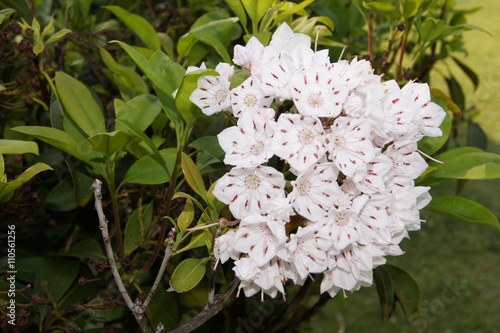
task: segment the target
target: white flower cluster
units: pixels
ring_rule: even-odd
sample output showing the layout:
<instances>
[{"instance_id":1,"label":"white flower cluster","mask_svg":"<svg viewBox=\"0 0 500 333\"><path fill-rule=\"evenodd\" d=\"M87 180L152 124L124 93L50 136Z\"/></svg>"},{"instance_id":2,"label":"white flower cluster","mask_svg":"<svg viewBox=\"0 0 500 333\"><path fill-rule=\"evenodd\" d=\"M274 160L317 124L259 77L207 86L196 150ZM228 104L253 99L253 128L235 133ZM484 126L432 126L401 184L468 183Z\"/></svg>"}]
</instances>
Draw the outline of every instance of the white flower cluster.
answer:
<instances>
[{"instance_id":1,"label":"white flower cluster","mask_svg":"<svg viewBox=\"0 0 500 333\"><path fill-rule=\"evenodd\" d=\"M228 206L232 214L240 223L215 240L215 255L221 263L233 258L235 275L241 280L240 287L248 297L260 291L274 297L278 292L285 293L283 285L288 279L301 286L311 274L322 274L321 292L328 292L332 297L341 290L352 291L372 284L372 268L385 263L385 255L399 255L403 253L398 244L410 231L420 229L419 211L430 201L429 188L414 186L414 180L428 167L417 148L417 142L424 136L441 136L439 127L446 114L437 104L430 101L430 93L427 84L410 82L401 89L395 81L382 82L380 76L374 75L369 61L359 60L330 62L327 50L312 51L310 37L292 31L286 24L282 24L273 36L269 46L264 46L254 37L244 46L235 46L234 63L251 74L240 86L230 89L233 67L227 64L219 64L216 69L221 76L201 76L191 99L207 116L223 110L238 118L237 125L226 129L217 136L226 154L224 162L235 167L217 182L213 194ZM285 174L266 164L275 155L285 162Z\"/></svg>"}]
</instances>

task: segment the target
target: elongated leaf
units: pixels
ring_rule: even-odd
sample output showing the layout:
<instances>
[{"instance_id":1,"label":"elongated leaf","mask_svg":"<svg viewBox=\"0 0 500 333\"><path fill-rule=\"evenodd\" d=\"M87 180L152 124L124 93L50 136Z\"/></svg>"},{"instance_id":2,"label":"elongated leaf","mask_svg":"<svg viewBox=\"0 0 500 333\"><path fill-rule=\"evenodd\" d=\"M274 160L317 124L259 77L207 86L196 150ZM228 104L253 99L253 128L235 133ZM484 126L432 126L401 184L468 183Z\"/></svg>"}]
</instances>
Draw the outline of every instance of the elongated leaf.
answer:
<instances>
[{"instance_id":1,"label":"elongated leaf","mask_svg":"<svg viewBox=\"0 0 500 333\"><path fill-rule=\"evenodd\" d=\"M474 85L474 89L477 89L479 85L479 78L477 74L469 67L464 63L457 58L455 57L451 57L460 68L469 78L473 84Z\"/></svg>"},{"instance_id":2,"label":"elongated leaf","mask_svg":"<svg viewBox=\"0 0 500 333\"><path fill-rule=\"evenodd\" d=\"M236 15L241 23L242 26L245 27L247 26L247 15L243 6L240 0L225 0L225 2L231 9Z\"/></svg>"},{"instance_id":3,"label":"elongated leaf","mask_svg":"<svg viewBox=\"0 0 500 333\"><path fill-rule=\"evenodd\" d=\"M63 179L55 186L51 190L48 194L46 199L45 206L48 210L62 212L73 210L79 206L75 196L74 189L72 182L68 179Z\"/></svg>"},{"instance_id":4,"label":"elongated leaf","mask_svg":"<svg viewBox=\"0 0 500 333\"><path fill-rule=\"evenodd\" d=\"M0 202L4 202L9 200L12 196L15 190L22 186L22 185L28 181L37 174L43 171L50 170L54 170L50 166L44 163L39 162L35 164L27 169L13 181L7 183L3 182L0 182Z\"/></svg>"},{"instance_id":5,"label":"elongated leaf","mask_svg":"<svg viewBox=\"0 0 500 333\"><path fill-rule=\"evenodd\" d=\"M185 180L192 189L206 201L206 191L203 179L198 169L195 164L190 157L186 153L182 153L181 165Z\"/></svg>"},{"instance_id":6,"label":"elongated leaf","mask_svg":"<svg viewBox=\"0 0 500 333\"><path fill-rule=\"evenodd\" d=\"M133 124L134 124L137 129L143 131L150 125L161 111L161 104L156 96L147 94L138 96L128 101L124 104L116 108L116 119L124 119ZM118 130L124 130L121 123L117 122L115 128Z\"/></svg>"},{"instance_id":7,"label":"elongated leaf","mask_svg":"<svg viewBox=\"0 0 500 333\"><path fill-rule=\"evenodd\" d=\"M126 146L131 139L130 135L123 131L118 130L110 133L102 133L94 135L88 138L85 142L87 146L93 150L100 152L109 157L113 154L122 149Z\"/></svg>"},{"instance_id":8,"label":"elongated leaf","mask_svg":"<svg viewBox=\"0 0 500 333\"><path fill-rule=\"evenodd\" d=\"M129 255L141 245L145 240L145 236L152 222L153 218L153 207L152 203L150 203L140 207L132 213L127 222L125 230L124 247L126 255Z\"/></svg>"},{"instance_id":9,"label":"elongated leaf","mask_svg":"<svg viewBox=\"0 0 500 333\"><path fill-rule=\"evenodd\" d=\"M175 291L179 293L187 292L193 288L201 281L205 274L206 270L206 266L207 258L202 259L192 258L188 258L183 261L177 266L172 275L170 282L171 288Z\"/></svg>"},{"instance_id":10,"label":"elongated leaf","mask_svg":"<svg viewBox=\"0 0 500 333\"><path fill-rule=\"evenodd\" d=\"M184 209L177 219L177 225L180 231L184 231L185 229L189 227L194 218L194 206L192 200L188 199L187 199L185 204Z\"/></svg>"},{"instance_id":11,"label":"elongated leaf","mask_svg":"<svg viewBox=\"0 0 500 333\"><path fill-rule=\"evenodd\" d=\"M364 8L370 10L374 10L384 12L393 11L397 8L396 7L390 3L378 1L369 2L363 1L362 4Z\"/></svg>"},{"instance_id":12,"label":"elongated leaf","mask_svg":"<svg viewBox=\"0 0 500 333\"><path fill-rule=\"evenodd\" d=\"M251 0L241 0L241 1L253 24L256 25L262 18L265 14L268 9L272 6L273 2L273 0L261 0L257 1ZM254 33L256 32L255 30Z\"/></svg>"},{"instance_id":13,"label":"elongated leaf","mask_svg":"<svg viewBox=\"0 0 500 333\"><path fill-rule=\"evenodd\" d=\"M210 250L211 243L212 237L212 233L211 229L204 229L201 231L199 231L194 234L193 235L189 243L181 249L175 251L174 255L176 255L189 250L200 247L205 246Z\"/></svg>"},{"instance_id":14,"label":"elongated leaf","mask_svg":"<svg viewBox=\"0 0 500 333\"><path fill-rule=\"evenodd\" d=\"M395 302L395 298L394 289L389 274L384 270L377 266L373 273L374 280L376 284L376 287L379 298L381 310L381 319L384 321L389 319L394 309Z\"/></svg>"},{"instance_id":15,"label":"elongated leaf","mask_svg":"<svg viewBox=\"0 0 500 333\"><path fill-rule=\"evenodd\" d=\"M420 289L416 281L405 271L398 267L388 264L379 267L381 270L386 272L391 280L393 289L398 302L400 303L406 316L410 317L418 313L422 302L422 297Z\"/></svg>"},{"instance_id":16,"label":"elongated leaf","mask_svg":"<svg viewBox=\"0 0 500 333\"><path fill-rule=\"evenodd\" d=\"M478 223L488 225L499 229L499 223L494 214L485 207L478 203L462 197L454 196L443 196L441 197L433 198L431 202L425 207L425 210L452 216L467 222Z\"/></svg>"},{"instance_id":17,"label":"elongated leaf","mask_svg":"<svg viewBox=\"0 0 500 333\"><path fill-rule=\"evenodd\" d=\"M429 177L437 178L458 179L474 179L478 180L485 179L495 179L500 178L500 155L483 151L479 149L475 148L469 151L468 149L461 149L455 152L458 148L436 156L439 161L443 161L447 164L440 164L433 162L429 164L436 169L431 174L430 172Z\"/></svg>"},{"instance_id":18,"label":"elongated leaf","mask_svg":"<svg viewBox=\"0 0 500 333\"><path fill-rule=\"evenodd\" d=\"M131 13L127 11L121 7L115 6L104 6L102 7L112 12L116 16L131 30L138 36L147 47L153 50L157 50L161 47L159 39L153 26L147 21L143 18L135 14Z\"/></svg>"},{"instance_id":19,"label":"elongated leaf","mask_svg":"<svg viewBox=\"0 0 500 333\"><path fill-rule=\"evenodd\" d=\"M194 149L204 151L220 161L223 161L225 153L220 146L218 140L216 136L204 136L193 141L189 146Z\"/></svg>"},{"instance_id":20,"label":"elongated leaf","mask_svg":"<svg viewBox=\"0 0 500 333\"><path fill-rule=\"evenodd\" d=\"M81 130L89 136L100 133L105 132L106 130L103 112L92 94L84 84L67 74L62 72L56 72L55 81L58 95L68 116L72 118L72 119Z\"/></svg>"},{"instance_id":21,"label":"elongated leaf","mask_svg":"<svg viewBox=\"0 0 500 333\"><path fill-rule=\"evenodd\" d=\"M177 300L175 295L166 291L165 288L158 288L154 294L150 304L146 309L146 312L148 319L152 325L152 327L157 327L160 322L164 328L165 326L165 331L169 332L177 327L179 322L179 310L177 306L172 306L172 304L177 304Z\"/></svg>"},{"instance_id":22,"label":"elongated leaf","mask_svg":"<svg viewBox=\"0 0 500 333\"><path fill-rule=\"evenodd\" d=\"M26 134L32 136L57 148L69 154L78 158L82 159L82 157L79 153L77 149L77 143L73 139L73 138L63 131L53 128L49 127L37 126L19 126L11 129L11 130Z\"/></svg>"},{"instance_id":23,"label":"elongated leaf","mask_svg":"<svg viewBox=\"0 0 500 333\"><path fill-rule=\"evenodd\" d=\"M451 77L445 79L452 99L458 107L462 110L464 110L466 103L465 104L466 98L465 100L466 97L461 86L455 77L451 76Z\"/></svg>"},{"instance_id":24,"label":"elongated leaf","mask_svg":"<svg viewBox=\"0 0 500 333\"><path fill-rule=\"evenodd\" d=\"M171 149L159 152L159 155L162 160L162 164L160 164L155 156L151 155L146 156L138 160L127 170L122 183L131 183L153 185L166 183L170 181L170 176L175 165L176 158L176 154L175 150ZM164 171L166 166L168 172ZM165 167L162 166L163 163Z\"/></svg>"},{"instance_id":25,"label":"elongated leaf","mask_svg":"<svg viewBox=\"0 0 500 333\"><path fill-rule=\"evenodd\" d=\"M105 259L106 257L104 253L100 243L96 239L92 238L87 238L73 245L64 255L78 258L83 259L94 258L98 258Z\"/></svg>"},{"instance_id":26,"label":"elongated leaf","mask_svg":"<svg viewBox=\"0 0 500 333\"><path fill-rule=\"evenodd\" d=\"M4 139L0 139L0 154L21 154L32 153L36 155L39 155L38 147L37 143L33 141L13 140Z\"/></svg>"},{"instance_id":27,"label":"elongated leaf","mask_svg":"<svg viewBox=\"0 0 500 333\"><path fill-rule=\"evenodd\" d=\"M431 42L439 38L443 32L445 28L445 21L431 17L427 17L425 21L419 25L417 27L421 39L425 42Z\"/></svg>"},{"instance_id":28,"label":"elongated leaf","mask_svg":"<svg viewBox=\"0 0 500 333\"><path fill-rule=\"evenodd\" d=\"M80 269L80 265L77 261L61 259L45 258L43 265L39 266L35 278L35 291L45 296L45 292L43 286L47 286L45 287L55 301L58 302L72 285L78 275Z\"/></svg>"}]
</instances>

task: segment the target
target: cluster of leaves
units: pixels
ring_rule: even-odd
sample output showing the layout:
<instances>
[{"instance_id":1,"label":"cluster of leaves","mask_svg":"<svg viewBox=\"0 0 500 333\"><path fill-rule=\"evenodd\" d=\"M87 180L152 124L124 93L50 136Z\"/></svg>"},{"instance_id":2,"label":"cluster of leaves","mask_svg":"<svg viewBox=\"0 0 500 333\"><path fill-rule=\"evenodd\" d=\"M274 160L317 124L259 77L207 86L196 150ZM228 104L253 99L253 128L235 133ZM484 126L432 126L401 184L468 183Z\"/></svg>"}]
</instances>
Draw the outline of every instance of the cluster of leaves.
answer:
<instances>
[{"instance_id":1,"label":"cluster of leaves","mask_svg":"<svg viewBox=\"0 0 500 333\"><path fill-rule=\"evenodd\" d=\"M207 117L188 100L201 75L217 75L211 70L186 71L188 66L224 61L230 63L232 46L255 36L265 45L278 24L286 21L295 31L309 34L321 45L331 48L331 55L340 53L342 43L348 45L349 56L369 57L378 72L401 81L418 76L423 81L439 61L456 61L477 87L478 77L453 55L462 50L461 32L475 28L464 23L467 12L455 10L453 1L304 1L300 2L228 0L146 2L145 8L132 1L119 7L96 1L48 2L2 1L11 8L0 11L2 38L0 49L1 66L0 115L2 121L0 151L7 159L0 161L0 188L1 228L14 223L17 227L16 277L19 289L16 300L23 327L48 332L64 327L87 332L125 330L133 319L114 284L102 246L93 205L91 185L95 177L105 181L103 204L113 227L112 239L120 272L130 294L141 299L152 286L168 229L174 226L176 235L166 275L145 312L152 328L162 323L168 331L188 322L207 304L207 293L226 290L234 275L228 267L211 270L214 229L208 228L190 232L185 229L217 222L220 216L230 217L226 207L211 194L214 182L227 171L216 136L232 122L226 115ZM451 179L491 179L500 177L500 157L473 147L452 148L457 124L466 110L460 84L449 75L450 96L435 92L435 101L448 111L442 137L421 141L420 149L448 164L433 163L419 183L437 185ZM279 331L309 319L329 298L308 299L310 292L319 286L311 281L301 289L292 286L286 292L291 302L274 301L270 312L254 330ZM419 309L419 288L408 274L395 266L386 266L375 273L384 319L390 315L397 300L409 316ZM498 221L486 208L469 200L455 196L435 198L427 210L452 215L464 220L498 226ZM232 304L206 325L206 330L232 330L254 324L248 320L259 306L258 302L232 297L226 301ZM0 295L0 314L5 318L4 295ZM235 81L243 81L246 73L236 72ZM6 282L0 281L1 290L8 289Z\"/></svg>"}]
</instances>

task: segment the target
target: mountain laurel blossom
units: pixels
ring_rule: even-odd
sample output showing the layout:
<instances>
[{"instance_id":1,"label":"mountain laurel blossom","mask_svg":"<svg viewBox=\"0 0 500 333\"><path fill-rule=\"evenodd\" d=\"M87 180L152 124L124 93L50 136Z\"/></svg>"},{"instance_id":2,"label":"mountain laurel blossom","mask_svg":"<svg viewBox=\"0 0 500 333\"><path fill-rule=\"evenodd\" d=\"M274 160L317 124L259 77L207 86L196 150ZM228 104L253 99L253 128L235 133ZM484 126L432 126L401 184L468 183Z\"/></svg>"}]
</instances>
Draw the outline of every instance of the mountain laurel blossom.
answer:
<instances>
[{"instance_id":1,"label":"mountain laurel blossom","mask_svg":"<svg viewBox=\"0 0 500 333\"><path fill-rule=\"evenodd\" d=\"M228 206L233 217L240 221L225 227L214 243L214 255L222 263L233 260L235 274L240 280L239 291L250 297L259 292L274 297L279 293L285 295L284 285L288 282L301 285L310 277L321 275L321 293L326 292L333 297L339 292L354 291L373 283L372 269L385 263L385 257L404 254L398 244L412 231L420 229L420 210L430 202L429 187L415 186L414 180L426 170L427 164L417 147L417 142L425 136L436 137L442 135L440 125L445 117L444 109L432 102L428 85L411 81L402 88L394 80L383 82L366 60L330 62L327 51L312 51L310 37L293 31L285 22L278 27L267 47L252 36L246 46L236 45L233 62L248 73L248 78L238 86L231 86L233 68L223 62L216 67L221 76L200 76L190 99L206 116L224 111L238 118L237 124L224 130L217 136L221 147L226 152L224 162L234 167L218 180L212 194Z\"/></svg>"}]
</instances>

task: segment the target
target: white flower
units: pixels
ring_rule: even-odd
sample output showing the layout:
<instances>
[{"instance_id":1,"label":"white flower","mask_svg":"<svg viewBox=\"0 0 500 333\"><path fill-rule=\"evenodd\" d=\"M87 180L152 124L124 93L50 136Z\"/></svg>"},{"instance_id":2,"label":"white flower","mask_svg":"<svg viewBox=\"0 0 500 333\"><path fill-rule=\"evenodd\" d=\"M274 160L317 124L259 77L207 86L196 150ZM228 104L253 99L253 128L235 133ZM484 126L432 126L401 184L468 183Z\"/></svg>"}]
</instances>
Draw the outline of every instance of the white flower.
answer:
<instances>
[{"instance_id":1,"label":"white flower","mask_svg":"<svg viewBox=\"0 0 500 333\"><path fill-rule=\"evenodd\" d=\"M291 95L299 113L306 116L323 117L335 117L339 115L342 109L342 105L346 98L349 92L344 81L335 73L328 70L326 67L317 66L310 69L303 73L299 72L291 78L290 87Z\"/></svg>"},{"instance_id":2,"label":"white flower","mask_svg":"<svg viewBox=\"0 0 500 333\"><path fill-rule=\"evenodd\" d=\"M238 252L248 254L259 267L266 264L277 255L277 247L282 245L286 242L286 238L284 222L279 222L270 218L256 214L252 214L243 218L240 223L238 230L234 238L233 247Z\"/></svg>"},{"instance_id":3,"label":"white flower","mask_svg":"<svg viewBox=\"0 0 500 333\"><path fill-rule=\"evenodd\" d=\"M225 110L231 106L229 86L231 85L228 80L220 76L199 76L197 83L197 87L190 96L190 100L201 109L204 114L209 115Z\"/></svg>"},{"instance_id":4,"label":"white flower","mask_svg":"<svg viewBox=\"0 0 500 333\"><path fill-rule=\"evenodd\" d=\"M272 167L262 166L258 166L250 168L236 167L219 179L216 184L213 193L218 199L228 205L231 212L235 218L240 219L252 213L262 214L268 211L272 201L276 198L284 198L284 191L285 181L283 175Z\"/></svg>"},{"instance_id":5,"label":"white flower","mask_svg":"<svg viewBox=\"0 0 500 333\"><path fill-rule=\"evenodd\" d=\"M249 112L258 113L269 107L273 99L271 95L259 88L259 83L255 81L255 78L251 76L245 80L242 84L231 91L231 98L232 108L234 116L239 117L243 113Z\"/></svg>"},{"instance_id":6,"label":"white flower","mask_svg":"<svg viewBox=\"0 0 500 333\"><path fill-rule=\"evenodd\" d=\"M302 171L313 165L326 153L325 136L322 124L318 118L314 117L307 117L296 114L282 114L278 119L274 136L274 143L271 148L274 153L289 163L291 167L298 171Z\"/></svg>"},{"instance_id":7,"label":"white flower","mask_svg":"<svg viewBox=\"0 0 500 333\"><path fill-rule=\"evenodd\" d=\"M274 155L270 148L273 143L272 137L274 132L274 122L256 113L250 112L242 115L238 121L238 126L234 126L227 128L217 135L220 146L226 152L224 162L227 164L244 167L248 167L257 166L266 162ZM271 110L273 115L275 112Z\"/></svg>"},{"instance_id":8,"label":"white flower","mask_svg":"<svg viewBox=\"0 0 500 333\"><path fill-rule=\"evenodd\" d=\"M225 263L230 257L234 260L238 259L239 255L239 252L235 250L232 245L234 241L236 234L236 229L229 229L226 233L218 237L214 241L214 256L222 262L220 263Z\"/></svg>"},{"instance_id":9,"label":"white flower","mask_svg":"<svg viewBox=\"0 0 500 333\"><path fill-rule=\"evenodd\" d=\"M255 67L261 62L262 54L264 50L264 47L260 41L255 37L251 37L246 46L236 45L234 49L234 55L233 62L238 65L242 68L252 72Z\"/></svg>"},{"instance_id":10,"label":"white flower","mask_svg":"<svg viewBox=\"0 0 500 333\"><path fill-rule=\"evenodd\" d=\"M365 164L371 161L375 156L375 150L373 144L370 139L370 135L371 127L369 122L365 120L342 117L337 118L332 126L331 133L329 137L330 142L328 148L330 158L333 162L343 174L349 177L353 176L358 168L365 168Z\"/></svg>"},{"instance_id":11,"label":"white flower","mask_svg":"<svg viewBox=\"0 0 500 333\"><path fill-rule=\"evenodd\" d=\"M342 194L337 182L338 172L333 163L321 163L313 166L298 175L297 179L291 182L293 190L288 197L292 205L299 214L311 221L318 221L322 219L328 210L332 209L336 198Z\"/></svg>"}]
</instances>

